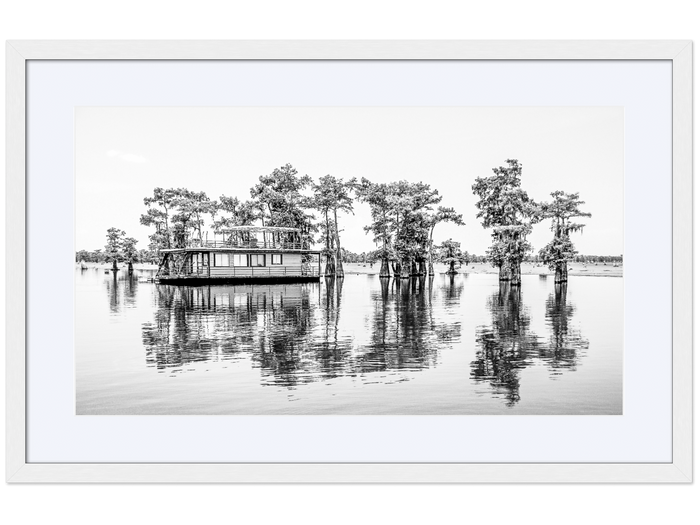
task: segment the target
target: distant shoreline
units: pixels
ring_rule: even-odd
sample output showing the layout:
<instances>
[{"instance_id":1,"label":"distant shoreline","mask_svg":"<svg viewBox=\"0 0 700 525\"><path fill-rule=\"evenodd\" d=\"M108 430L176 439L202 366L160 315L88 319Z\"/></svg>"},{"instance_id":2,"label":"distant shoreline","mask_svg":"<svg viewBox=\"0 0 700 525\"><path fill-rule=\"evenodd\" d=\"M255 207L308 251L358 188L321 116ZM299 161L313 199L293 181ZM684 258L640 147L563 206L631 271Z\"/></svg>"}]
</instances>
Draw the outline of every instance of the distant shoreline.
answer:
<instances>
[{"instance_id":1,"label":"distant shoreline","mask_svg":"<svg viewBox=\"0 0 700 525\"><path fill-rule=\"evenodd\" d=\"M606 264L602 263L595 264L569 263L569 276L623 277L623 265ZM359 263L344 263L345 275L379 275L380 264L376 263L372 266ZM471 263L458 269L458 274L497 274L499 270L486 263ZM524 262L521 267L521 275L540 275L553 276L554 272L545 266ZM134 263L134 270L157 270L158 265L145 263ZM111 264L86 263L89 268L103 269L108 270L112 268ZM435 275L445 274L447 270L447 265L435 264ZM126 264L119 264L120 271L126 269ZM81 264L76 262L76 268Z\"/></svg>"},{"instance_id":2,"label":"distant shoreline","mask_svg":"<svg viewBox=\"0 0 700 525\"><path fill-rule=\"evenodd\" d=\"M595 264L569 263L569 276L621 277L623 276L623 267L619 264L616 268L611 262L606 265L602 263ZM458 269L458 274L498 274L498 269L492 267L487 263L471 263ZM344 268L345 274L357 274L378 275L380 266L377 262L372 268L368 265L344 263ZM550 270L545 266L527 263L522 263L521 270L522 275L541 275L554 276L554 271ZM447 270L447 265L435 264L435 274L445 274Z\"/></svg>"}]
</instances>

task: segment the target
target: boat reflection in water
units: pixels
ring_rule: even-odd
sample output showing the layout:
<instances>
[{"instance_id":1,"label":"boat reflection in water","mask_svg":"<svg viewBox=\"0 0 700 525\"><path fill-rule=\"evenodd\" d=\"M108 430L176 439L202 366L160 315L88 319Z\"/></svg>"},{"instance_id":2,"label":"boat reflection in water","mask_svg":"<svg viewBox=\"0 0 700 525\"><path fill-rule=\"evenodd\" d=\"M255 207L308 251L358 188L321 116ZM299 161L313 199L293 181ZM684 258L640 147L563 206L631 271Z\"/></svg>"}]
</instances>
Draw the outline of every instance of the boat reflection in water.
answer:
<instances>
[{"instance_id":1,"label":"boat reflection in water","mask_svg":"<svg viewBox=\"0 0 700 525\"><path fill-rule=\"evenodd\" d=\"M440 351L460 338L460 320L434 315L433 301L440 297L450 302L450 294L458 294L453 285L439 294L426 279L400 280L381 280L369 289L369 306L364 288L361 295L344 289L344 279L326 279L321 283L262 285L224 285L197 287L159 285L154 288L154 321L142 325L147 364L161 371L182 367L186 373L186 364L204 361L235 361L245 359L261 370L262 384L290 387L342 376L354 376L372 372L409 370L415 371L434 366Z\"/></svg>"},{"instance_id":2,"label":"boat reflection in water","mask_svg":"<svg viewBox=\"0 0 700 525\"><path fill-rule=\"evenodd\" d=\"M550 333L548 340L540 337L531 329L531 319L529 309L524 306L521 295L521 288L502 281L497 292L487 300L487 308L491 313L491 324L477 327L476 334L476 358L472 363L472 376L475 380L489 383L496 395L503 398L508 406L514 406L520 399L520 372L527 367L542 364L547 366L551 378L555 378L567 370L574 371L588 348L588 341L582 337L580 331L570 326L576 308L567 299L567 284L557 284L547 299L545 307L545 323Z\"/></svg>"}]
</instances>

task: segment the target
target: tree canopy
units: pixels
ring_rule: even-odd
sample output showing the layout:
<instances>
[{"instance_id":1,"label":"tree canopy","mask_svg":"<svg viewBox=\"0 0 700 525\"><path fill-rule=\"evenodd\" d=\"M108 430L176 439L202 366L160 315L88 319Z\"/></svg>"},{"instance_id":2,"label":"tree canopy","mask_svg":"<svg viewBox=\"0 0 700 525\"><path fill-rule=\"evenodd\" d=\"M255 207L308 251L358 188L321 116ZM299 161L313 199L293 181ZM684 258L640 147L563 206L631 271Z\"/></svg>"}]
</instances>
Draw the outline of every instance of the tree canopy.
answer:
<instances>
[{"instance_id":1,"label":"tree canopy","mask_svg":"<svg viewBox=\"0 0 700 525\"><path fill-rule=\"evenodd\" d=\"M222 229L237 226L253 225L259 217L259 212L253 201L241 201L236 197L232 197L221 195L217 205L217 210L222 216L213 219L213 228L216 233L220 233Z\"/></svg>"},{"instance_id":2,"label":"tree canopy","mask_svg":"<svg viewBox=\"0 0 700 525\"><path fill-rule=\"evenodd\" d=\"M120 229L112 227L107 230L106 236L107 242L105 246L105 256L107 261L112 262L120 262L123 257L123 252L122 250L125 237L125 232Z\"/></svg>"},{"instance_id":3,"label":"tree canopy","mask_svg":"<svg viewBox=\"0 0 700 525\"><path fill-rule=\"evenodd\" d=\"M522 166L516 159L506 159L506 165L493 168L493 175L476 179L471 190L480 198L476 205L478 210L476 217L481 219L483 228L492 228L492 245L486 254L493 267L499 267L499 280L509 280L515 284L520 284L520 266L524 258L532 248L526 237L532 232L532 226L541 219L541 211L539 207L521 187Z\"/></svg>"},{"instance_id":4,"label":"tree canopy","mask_svg":"<svg viewBox=\"0 0 700 525\"><path fill-rule=\"evenodd\" d=\"M590 213L584 212L579 208L586 203L580 200L578 192L569 194L562 191L551 192L552 201L540 204L542 217L551 219L551 230L554 234L553 240L540 250L539 254L543 261L550 269L555 271L555 282L565 282L568 278L568 263L576 258L577 252L570 238L571 233L583 230L584 224L572 222L571 219L582 217L591 217Z\"/></svg>"},{"instance_id":5,"label":"tree canopy","mask_svg":"<svg viewBox=\"0 0 700 525\"><path fill-rule=\"evenodd\" d=\"M443 199L437 190L422 182L412 183L404 180L390 183L373 183L364 177L358 186L357 193L360 200L370 205L372 222L365 226L365 231L373 235L375 243L380 244L379 255L382 260L382 269L379 276L389 276L388 261L393 261L395 274L406 276L413 273L415 264L419 262L418 274L425 274L425 261L432 261L432 248L434 227L439 223L451 221L457 224L463 224L462 215L456 213L454 209L438 206Z\"/></svg>"},{"instance_id":6,"label":"tree canopy","mask_svg":"<svg viewBox=\"0 0 700 525\"><path fill-rule=\"evenodd\" d=\"M457 273L457 268L469 263L469 253L461 251L461 243L453 240L451 238L444 241L438 246L439 262L449 265L448 274L452 274Z\"/></svg>"},{"instance_id":7,"label":"tree canopy","mask_svg":"<svg viewBox=\"0 0 700 525\"><path fill-rule=\"evenodd\" d=\"M301 229L303 242L308 246L313 242L313 235L317 230L317 226L313 223L314 215L308 211L314 208L314 199L302 192L312 185L313 181L308 175L299 176L297 171L290 163L275 169L271 174L259 176L259 182L250 191L255 207L258 211L262 225L288 227Z\"/></svg>"},{"instance_id":8,"label":"tree canopy","mask_svg":"<svg viewBox=\"0 0 700 525\"><path fill-rule=\"evenodd\" d=\"M352 178L348 181L329 175L320 178L318 183L313 183L314 197L313 196L314 207L322 213L322 221L320 226L321 236L320 241L323 246L327 261L325 274L344 276L342 250L340 243L340 231L338 223L338 212L353 213L354 200L352 194L356 186L356 179Z\"/></svg>"},{"instance_id":9,"label":"tree canopy","mask_svg":"<svg viewBox=\"0 0 700 525\"><path fill-rule=\"evenodd\" d=\"M436 246L434 239L435 228L442 223L464 224L463 215L453 208L440 205L443 199L438 190L423 182L396 181L377 183L366 178L345 180L329 174L321 177L315 182L307 175L302 175L290 164L286 164L261 177L250 190L250 200L223 194L213 201L203 192L180 188L154 188L153 194L143 199L146 209L140 218L141 224L152 227L147 250L136 250L136 241L117 228L108 229L106 250L76 252L81 259L99 261L131 261L156 259L161 250L196 245L206 240L209 225L215 235L234 227L255 225L293 228L301 231L303 247L308 248L316 242L320 243L327 262L326 274L343 276L343 262L361 262L381 261L380 277L389 277L391 266L395 277L432 274L434 259L450 265L450 273L469 259L459 242L449 239ZM566 279L566 265L571 260L616 261L622 257L578 255L569 234L582 230L584 225L572 219L592 216L580 209L583 204L578 193L553 192L551 201L539 203L534 201L522 187L523 166L517 159L507 159L504 165L492 168L492 175L475 178L471 191L478 197L476 217L483 227L491 230L491 245L484 256L474 256L474 260L486 260L499 269L499 279L520 284L520 266L524 260L541 260L557 273L556 280ZM370 222L362 227L372 238L376 248L358 255L341 247L341 222L343 214L354 214L355 200L369 205ZM528 240L534 225L544 219L551 219L552 241L531 257L532 246ZM313 211L320 213L318 222Z\"/></svg>"}]
</instances>

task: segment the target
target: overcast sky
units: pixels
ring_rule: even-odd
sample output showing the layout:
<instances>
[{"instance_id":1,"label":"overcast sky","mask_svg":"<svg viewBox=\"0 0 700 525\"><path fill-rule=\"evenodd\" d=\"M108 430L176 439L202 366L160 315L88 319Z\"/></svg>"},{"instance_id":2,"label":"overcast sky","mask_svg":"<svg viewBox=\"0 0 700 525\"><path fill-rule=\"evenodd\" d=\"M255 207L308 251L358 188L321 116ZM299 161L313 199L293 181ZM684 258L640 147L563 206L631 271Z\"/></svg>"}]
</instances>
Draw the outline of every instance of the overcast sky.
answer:
<instances>
[{"instance_id":1,"label":"overcast sky","mask_svg":"<svg viewBox=\"0 0 700 525\"><path fill-rule=\"evenodd\" d=\"M315 179L327 174L347 179L365 177L376 182L402 180L427 182L444 196L442 203L464 214L465 226L441 224L435 230L436 242L453 237L470 253L483 254L490 243L489 231L483 229L475 217L476 209L471 187L476 177L488 176L508 158L518 159L523 165L522 187L537 201L547 200L551 191L579 192L593 218L583 220L588 226L572 240L581 254L621 255L623 248L623 109L619 107L273 107L265 108L209 107L148 108L144 107L76 107L76 249L104 249L106 229L117 226L139 241L138 248L147 248L150 229L139 224L139 216L146 211L142 200L157 187L185 187L194 191L204 191L214 200L223 194L247 199L258 178L287 163ZM369 206L356 202L354 216L340 216L342 246L357 253L375 249L371 239L362 229L370 222ZM549 222L536 225L530 240L536 252L550 240Z\"/></svg>"}]
</instances>

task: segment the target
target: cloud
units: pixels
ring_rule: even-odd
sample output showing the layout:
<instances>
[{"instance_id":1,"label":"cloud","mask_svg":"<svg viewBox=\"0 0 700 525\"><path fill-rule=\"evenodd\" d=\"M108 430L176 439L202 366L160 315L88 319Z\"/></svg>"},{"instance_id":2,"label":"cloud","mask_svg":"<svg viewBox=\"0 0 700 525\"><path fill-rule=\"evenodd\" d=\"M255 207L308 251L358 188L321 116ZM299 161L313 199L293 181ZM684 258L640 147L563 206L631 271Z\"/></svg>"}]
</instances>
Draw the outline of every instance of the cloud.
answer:
<instances>
[{"instance_id":1,"label":"cloud","mask_svg":"<svg viewBox=\"0 0 700 525\"><path fill-rule=\"evenodd\" d=\"M130 153L126 153L118 150L110 150L105 153L109 157L115 157L120 159L126 162L135 163L142 163L146 162L146 158L142 156Z\"/></svg>"}]
</instances>

